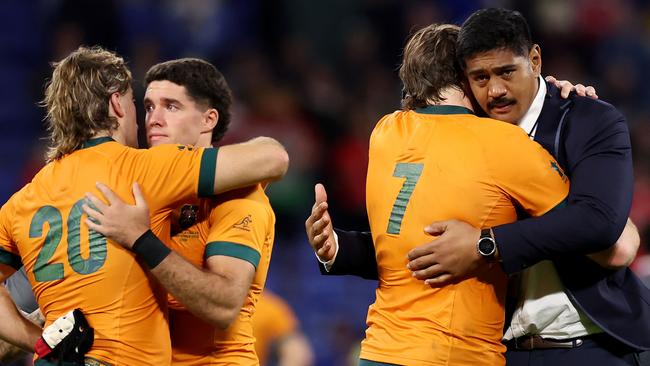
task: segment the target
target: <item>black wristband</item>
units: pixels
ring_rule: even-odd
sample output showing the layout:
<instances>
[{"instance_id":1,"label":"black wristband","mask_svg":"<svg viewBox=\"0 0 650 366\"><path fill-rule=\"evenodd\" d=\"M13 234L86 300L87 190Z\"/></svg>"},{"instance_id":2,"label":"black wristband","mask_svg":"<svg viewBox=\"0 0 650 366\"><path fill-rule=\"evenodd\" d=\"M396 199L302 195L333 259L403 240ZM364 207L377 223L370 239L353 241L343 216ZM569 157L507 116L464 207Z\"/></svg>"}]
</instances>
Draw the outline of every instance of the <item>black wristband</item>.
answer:
<instances>
[{"instance_id":1,"label":"black wristband","mask_svg":"<svg viewBox=\"0 0 650 366\"><path fill-rule=\"evenodd\" d=\"M152 231L148 230L137 239L133 245L132 249L147 265L151 269L153 269L169 255L171 251L158 237L154 235Z\"/></svg>"}]
</instances>

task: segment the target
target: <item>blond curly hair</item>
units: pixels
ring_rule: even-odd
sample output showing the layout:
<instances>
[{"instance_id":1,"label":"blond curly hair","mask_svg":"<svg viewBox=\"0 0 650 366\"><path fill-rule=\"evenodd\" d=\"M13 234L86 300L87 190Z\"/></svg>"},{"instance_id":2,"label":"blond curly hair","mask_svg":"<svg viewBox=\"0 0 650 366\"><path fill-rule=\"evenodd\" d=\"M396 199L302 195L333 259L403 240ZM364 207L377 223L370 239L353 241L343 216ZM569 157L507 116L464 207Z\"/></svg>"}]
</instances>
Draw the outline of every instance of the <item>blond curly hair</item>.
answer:
<instances>
[{"instance_id":1,"label":"blond curly hair","mask_svg":"<svg viewBox=\"0 0 650 366\"><path fill-rule=\"evenodd\" d=\"M119 127L116 118L109 115L109 105L110 96L114 93L126 93L131 85L132 77L123 59L114 53L98 47L80 47L61 61L52 64L54 69L51 80L47 83L44 100L40 103L46 108L47 129L49 133L50 145L46 154L46 160L50 162L61 158L79 148L83 143L94 135L101 132L112 132Z\"/></svg>"}]
</instances>

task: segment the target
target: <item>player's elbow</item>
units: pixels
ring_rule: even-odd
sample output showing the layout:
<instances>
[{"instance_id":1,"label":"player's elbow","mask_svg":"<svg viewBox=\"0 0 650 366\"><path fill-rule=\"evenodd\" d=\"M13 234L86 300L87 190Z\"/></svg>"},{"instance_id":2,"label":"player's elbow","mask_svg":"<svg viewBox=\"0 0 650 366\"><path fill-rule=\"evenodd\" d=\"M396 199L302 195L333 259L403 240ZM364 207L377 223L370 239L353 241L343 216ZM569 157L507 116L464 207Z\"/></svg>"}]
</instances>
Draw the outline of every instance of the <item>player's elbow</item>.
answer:
<instances>
[{"instance_id":1,"label":"player's elbow","mask_svg":"<svg viewBox=\"0 0 650 366\"><path fill-rule=\"evenodd\" d=\"M270 178L269 181L276 181L282 179L288 170L289 166L289 156L287 152L282 145L276 142L278 144L272 149L272 153L267 155L268 163L266 164L267 174Z\"/></svg>"},{"instance_id":2,"label":"player's elbow","mask_svg":"<svg viewBox=\"0 0 650 366\"><path fill-rule=\"evenodd\" d=\"M214 327L224 331L228 329L236 320L239 314L240 309L236 309L231 307L215 307L214 310L207 320Z\"/></svg>"},{"instance_id":3,"label":"player's elbow","mask_svg":"<svg viewBox=\"0 0 650 366\"><path fill-rule=\"evenodd\" d=\"M607 221L599 231L599 235L601 239L601 242L604 248L612 248L617 242L623 230L624 224L622 225L616 222L611 221Z\"/></svg>"},{"instance_id":4,"label":"player's elbow","mask_svg":"<svg viewBox=\"0 0 650 366\"><path fill-rule=\"evenodd\" d=\"M629 218L622 233L614 246L614 251L609 263L610 267L617 269L629 266L635 258L640 245L640 236L638 230L634 224Z\"/></svg>"},{"instance_id":5,"label":"player's elbow","mask_svg":"<svg viewBox=\"0 0 650 366\"><path fill-rule=\"evenodd\" d=\"M620 251L616 250L614 256L610 258L608 265L609 269L621 269L629 266L633 261L636 256L637 251L630 249L624 249Z\"/></svg>"},{"instance_id":6,"label":"player's elbow","mask_svg":"<svg viewBox=\"0 0 650 366\"><path fill-rule=\"evenodd\" d=\"M623 215L605 207L594 207L593 205L583 218L584 228L588 228L587 231L591 234L589 239L595 250L604 250L613 247L622 233L627 221L627 214Z\"/></svg>"}]
</instances>

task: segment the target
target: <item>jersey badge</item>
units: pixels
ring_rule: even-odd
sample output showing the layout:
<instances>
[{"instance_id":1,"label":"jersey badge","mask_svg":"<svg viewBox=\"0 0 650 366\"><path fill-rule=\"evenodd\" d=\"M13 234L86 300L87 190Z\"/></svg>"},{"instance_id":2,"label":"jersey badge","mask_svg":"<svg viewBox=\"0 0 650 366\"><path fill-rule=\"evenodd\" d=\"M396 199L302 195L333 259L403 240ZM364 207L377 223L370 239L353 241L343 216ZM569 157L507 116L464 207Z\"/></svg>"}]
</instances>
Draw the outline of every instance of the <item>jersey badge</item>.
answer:
<instances>
[{"instance_id":1,"label":"jersey badge","mask_svg":"<svg viewBox=\"0 0 650 366\"><path fill-rule=\"evenodd\" d=\"M184 230L190 227L196 223L198 219L199 205L194 205L186 204L181 207L178 222L181 229Z\"/></svg>"},{"instance_id":2,"label":"jersey badge","mask_svg":"<svg viewBox=\"0 0 650 366\"><path fill-rule=\"evenodd\" d=\"M252 220L251 215L247 215L247 216L243 218L232 226L234 228L240 229L242 230L249 231L251 230L250 225L252 224Z\"/></svg>"}]
</instances>

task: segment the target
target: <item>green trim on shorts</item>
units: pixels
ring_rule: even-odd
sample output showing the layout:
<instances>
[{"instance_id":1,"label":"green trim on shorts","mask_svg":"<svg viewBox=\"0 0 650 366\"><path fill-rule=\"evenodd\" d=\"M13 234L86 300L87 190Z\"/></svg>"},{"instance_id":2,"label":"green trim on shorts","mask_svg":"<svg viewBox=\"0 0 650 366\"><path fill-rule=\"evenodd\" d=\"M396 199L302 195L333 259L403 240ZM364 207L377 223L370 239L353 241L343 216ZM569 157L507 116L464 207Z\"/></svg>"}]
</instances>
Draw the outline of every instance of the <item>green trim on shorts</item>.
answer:
<instances>
[{"instance_id":1,"label":"green trim on shorts","mask_svg":"<svg viewBox=\"0 0 650 366\"><path fill-rule=\"evenodd\" d=\"M236 258L244 260L252 264L257 269L261 256L261 254L252 248L241 244L221 241L217 241L215 242L209 242L206 246L204 257L206 259L209 257L217 255L222 255Z\"/></svg>"},{"instance_id":2,"label":"green trim on shorts","mask_svg":"<svg viewBox=\"0 0 650 366\"><path fill-rule=\"evenodd\" d=\"M19 270L22 266L21 258L17 255L0 248L0 263L2 263L10 266L16 270Z\"/></svg>"},{"instance_id":3,"label":"green trim on shorts","mask_svg":"<svg viewBox=\"0 0 650 366\"><path fill-rule=\"evenodd\" d=\"M201 159L199 176L198 191L198 196L202 198L214 196L214 189L218 148L206 148L203 152Z\"/></svg>"},{"instance_id":4,"label":"green trim on shorts","mask_svg":"<svg viewBox=\"0 0 650 366\"><path fill-rule=\"evenodd\" d=\"M358 365L361 366L400 366L396 364L385 363L374 361L367 360L363 359L360 359Z\"/></svg>"}]
</instances>

